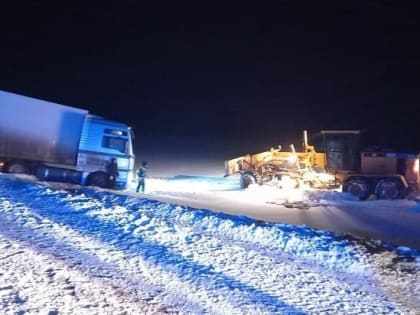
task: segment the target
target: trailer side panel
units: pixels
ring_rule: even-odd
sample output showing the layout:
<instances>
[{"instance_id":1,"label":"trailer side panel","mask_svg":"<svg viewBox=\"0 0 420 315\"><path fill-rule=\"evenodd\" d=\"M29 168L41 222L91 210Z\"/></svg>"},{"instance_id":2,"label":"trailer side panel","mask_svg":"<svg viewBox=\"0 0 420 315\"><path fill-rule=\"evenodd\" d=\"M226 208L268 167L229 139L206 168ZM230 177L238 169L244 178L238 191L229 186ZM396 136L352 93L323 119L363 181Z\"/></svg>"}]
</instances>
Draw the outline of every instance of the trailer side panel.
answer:
<instances>
[{"instance_id":1,"label":"trailer side panel","mask_svg":"<svg viewBox=\"0 0 420 315\"><path fill-rule=\"evenodd\" d=\"M7 158L76 165L78 149L82 127L87 111L85 110L27 97L8 92L0 91L0 157Z\"/></svg>"}]
</instances>

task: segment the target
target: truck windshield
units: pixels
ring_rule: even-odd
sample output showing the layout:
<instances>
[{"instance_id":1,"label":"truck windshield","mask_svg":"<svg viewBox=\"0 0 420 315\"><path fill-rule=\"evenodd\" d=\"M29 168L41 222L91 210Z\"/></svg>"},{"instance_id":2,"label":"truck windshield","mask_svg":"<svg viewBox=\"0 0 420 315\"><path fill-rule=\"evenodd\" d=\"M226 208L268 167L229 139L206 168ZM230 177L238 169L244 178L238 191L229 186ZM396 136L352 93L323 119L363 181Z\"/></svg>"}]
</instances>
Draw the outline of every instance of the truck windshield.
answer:
<instances>
[{"instance_id":1,"label":"truck windshield","mask_svg":"<svg viewBox=\"0 0 420 315\"><path fill-rule=\"evenodd\" d=\"M129 139L118 137L108 136L104 136L103 139L102 143L102 147L116 150L123 153L128 154L127 150L128 146L127 144L128 140Z\"/></svg>"}]
</instances>

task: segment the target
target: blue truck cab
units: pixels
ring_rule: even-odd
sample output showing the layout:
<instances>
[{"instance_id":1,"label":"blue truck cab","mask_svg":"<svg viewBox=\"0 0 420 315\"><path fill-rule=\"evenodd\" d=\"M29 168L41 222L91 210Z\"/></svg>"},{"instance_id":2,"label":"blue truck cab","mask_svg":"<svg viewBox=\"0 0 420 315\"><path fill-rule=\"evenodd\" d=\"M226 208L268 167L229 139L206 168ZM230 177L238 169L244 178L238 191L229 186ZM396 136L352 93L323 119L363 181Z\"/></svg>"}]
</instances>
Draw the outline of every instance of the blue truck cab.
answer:
<instances>
[{"instance_id":1,"label":"blue truck cab","mask_svg":"<svg viewBox=\"0 0 420 315\"><path fill-rule=\"evenodd\" d=\"M133 140L133 133L130 127L125 124L104 119L100 117L90 115L86 116L82 131L77 159L77 170L83 173L81 180L82 184L101 186L106 185L104 177L108 176L107 171L107 167L111 161L111 158L116 158L117 162L119 175L116 180L116 188L123 189L127 188L127 183L130 182L134 167L134 157L132 144Z\"/></svg>"}]
</instances>

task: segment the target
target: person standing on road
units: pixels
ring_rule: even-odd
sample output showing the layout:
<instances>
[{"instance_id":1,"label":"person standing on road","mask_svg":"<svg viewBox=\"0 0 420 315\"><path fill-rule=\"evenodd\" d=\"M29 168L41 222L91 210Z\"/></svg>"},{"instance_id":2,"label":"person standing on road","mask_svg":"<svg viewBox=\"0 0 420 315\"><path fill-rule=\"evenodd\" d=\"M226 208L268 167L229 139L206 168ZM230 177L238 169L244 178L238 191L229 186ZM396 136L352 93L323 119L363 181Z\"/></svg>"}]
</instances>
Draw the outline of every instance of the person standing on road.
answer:
<instances>
[{"instance_id":1,"label":"person standing on road","mask_svg":"<svg viewBox=\"0 0 420 315\"><path fill-rule=\"evenodd\" d=\"M138 169L137 173L138 183L136 190L136 192L139 192L141 189L141 193L145 191L145 179L147 176L147 169L148 165L146 161L142 161L142 166Z\"/></svg>"},{"instance_id":2,"label":"person standing on road","mask_svg":"<svg viewBox=\"0 0 420 315\"><path fill-rule=\"evenodd\" d=\"M117 188L115 187L116 183L116 179L119 175L118 168L117 159L112 157L111 162L108 167L109 179L109 188L113 189Z\"/></svg>"}]
</instances>

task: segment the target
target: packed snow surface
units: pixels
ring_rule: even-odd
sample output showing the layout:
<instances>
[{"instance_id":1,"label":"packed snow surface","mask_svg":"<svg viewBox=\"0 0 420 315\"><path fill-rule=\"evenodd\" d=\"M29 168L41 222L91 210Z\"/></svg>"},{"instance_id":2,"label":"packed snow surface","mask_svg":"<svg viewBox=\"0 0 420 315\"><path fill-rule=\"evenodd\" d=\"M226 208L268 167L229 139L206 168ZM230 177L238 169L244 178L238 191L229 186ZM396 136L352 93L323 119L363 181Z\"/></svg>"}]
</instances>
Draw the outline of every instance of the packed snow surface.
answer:
<instances>
[{"instance_id":1,"label":"packed snow surface","mask_svg":"<svg viewBox=\"0 0 420 315\"><path fill-rule=\"evenodd\" d=\"M154 195L149 196L68 185L46 185L0 173L0 313L9 314L291 314L417 314L420 309L420 251L406 246L395 247L380 241L359 241L350 237L299 225L282 224L154 200Z\"/></svg>"}]
</instances>

